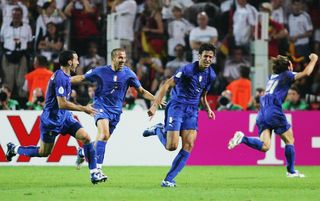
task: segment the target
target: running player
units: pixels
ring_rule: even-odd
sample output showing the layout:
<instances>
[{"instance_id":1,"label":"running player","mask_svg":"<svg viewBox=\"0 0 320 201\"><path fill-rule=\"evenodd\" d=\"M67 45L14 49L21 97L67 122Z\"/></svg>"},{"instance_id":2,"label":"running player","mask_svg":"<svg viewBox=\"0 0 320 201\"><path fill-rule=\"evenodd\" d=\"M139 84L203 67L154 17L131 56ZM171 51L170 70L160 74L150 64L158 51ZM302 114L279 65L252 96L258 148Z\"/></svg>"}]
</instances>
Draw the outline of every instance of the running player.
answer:
<instances>
[{"instance_id":1,"label":"running player","mask_svg":"<svg viewBox=\"0 0 320 201\"><path fill-rule=\"evenodd\" d=\"M89 167L91 175L91 182L94 184L106 180L102 173L97 170L96 166L95 149L88 134L77 120L73 116L69 110L82 111L90 115L94 115L96 111L90 106L86 106L76 105L68 101L70 97L71 89L70 76L70 72L75 70L79 64L78 57L75 51L63 51L59 57L59 61L61 68L55 72L49 81L46 97L45 106L40 118L40 146L17 146L12 143L7 144L8 149L6 153L6 157L9 162L17 154L32 157L48 157L51 153L56 136L61 133L62 135L69 134L82 142L84 149L84 154L87 158L89 162Z\"/></svg>"},{"instance_id":2,"label":"running player","mask_svg":"<svg viewBox=\"0 0 320 201\"><path fill-rule=\"evenodd\" d=\"M291 127L288 123L282 109L282 104L292 83L297 80L310 75L312 72L318 59L317 54L309 54L310 62L302 72L296 73L292 72L293 69L292 64L287 57L280 55L273 59L272 64L273 73L267 83L265 95L260 98L260 110L259 110L256 122L259 132L260 139L246 136L241 131L237 131L232 139L229 141L228 148L232 149L241 143L243 143L252 148L266 153L270 148L272 131L274 130L276 134L280 135L281 139L285 142L285 155L287 163L287 177L303 177L305 176L294 168L295 160L295 153L293 133Z\"/></svg>"},{"instance_id":3,"label":"running player","mask_svg":"<svg viewBox=\"0 0 320 201\"><path fill-rule=\"evenodd\" d=\"M183 66L176 72L174 76L167 80L160 89L155 101L148 111L149 116L153 116L161 102L162 99L170 87L174 87L171 93L171 99L168 103L165 113L165 125L160 123L144 131L143 136L146 137L153 135L157 135L160 141L168 151L173 151L177 149L180 135L182 139L182 148L174 160L171 168L161 184L162 187L175 187L177 183L173 180L183 168L185 165L189 157L196 139L198 126L198 106L201 100L201 102L208 114L209 119L215 118L214 112L210 108L206 98L207 93L216 77L216 75L213 69L213 62L215 55L215 48L213 45L205 43L200 46L199 51L199 61Z\"/></svg>"},{"instance_id":4,"label":"running player","mask_svg":"<svg viewBox=\"0 0 320 201\"><path fill-rule=\"evenodd\" d=\"M126 54L124 49L118 48L112 50L111 55L112 62L111 65L101 66L94 69L90 70L85 74L72 77L72 83L78 83L84 80L87 80L91 82L95 82L97 86L94 97L93 106L99 113L94 115L95 122L98 129L98 134L96 138L96 145L95 143L97 158L97 168L101 170L104 160L105 150L106 144L111 135L119 122L122 111L122 107L128 87L135 87L140 94L147 100L154 101L154 96L142 87L134 72L128 67L124 65L126 61ZM82 149L79 149L76 163L78 168L83 161Z\"/></svg>"}]
</instances>

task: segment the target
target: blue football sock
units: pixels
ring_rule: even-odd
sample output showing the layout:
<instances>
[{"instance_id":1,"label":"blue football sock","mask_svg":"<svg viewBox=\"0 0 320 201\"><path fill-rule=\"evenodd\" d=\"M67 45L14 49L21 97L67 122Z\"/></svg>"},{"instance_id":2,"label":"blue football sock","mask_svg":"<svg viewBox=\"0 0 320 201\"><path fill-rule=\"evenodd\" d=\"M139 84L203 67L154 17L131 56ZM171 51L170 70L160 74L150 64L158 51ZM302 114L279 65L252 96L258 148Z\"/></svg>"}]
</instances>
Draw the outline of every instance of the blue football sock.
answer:
<instances>
[{"instance_id":1,"label":"blue football sock","mask_svg":"<svg viewBox=\"0 0 320 201\"><path fill-rule=\"evenodd\" d=\"M181 149L178 154L175 158L172 164L172 166L167 175L165 179L167 181L172 182L173 180L183 168L185 166L188 159L190 155L190 153L182 149Z\"/></svg>"},{"instance_id":2,"label":"blue football sock","mask_svg":"<svg viewBox=\"0 0 320 201\"><path fill-rule=\"evenodd\" d=\"M290 173L295 173L294 165L295 161L295 150L294 145L290 144L286 144L288 145L285 145L285 154L287 165L287 171Z\"/></svg>"},{"instance_id":3,"label":"blue football sock","mask_svg":"<svg viewBox=\"0 0 320 201\"><path fill-rule=\"evenodd\" d=\"M97 164L98 168L100 168L101 170L102 166L104 159L105 151L106 143L108 142L104 141L97 141L96 144L96 150L97 160Z\"/></svg>"},{"instance_id":4,"label":"blue football sock","mask_svg":"<svg viewBox=\"0 0 320 201\"><path fill-rule=\"evenodd\" d=\"M167 131L166 133L165 128L157 128L156 127L155 132L159 139L161 143L162 143L164 147L166 147L167 139L167 135L166 137Z\"/></svg>"},{"instance_id":5,"label":"blue football sock","mask_svg":"<svg viewBox=\"0 0 320 201\"><path fill-rule=\"evenodd\" d=\"M257 150L261 151L262 147L263 147L263 143L260 139L253 137L248 137L244 136L242 139L241 143L243 143L252 148Z\"/></svg>"},{"instance_id":6,"label":"blue football sock","mask_svg":"<svg viewBox=\"0 0 320 201\"><path fill-rule=\"evenodd\" d=\"M89 169L92 170L97 168L96 155L95 150L93 144L94 143L90 143L88 144L84 144L83 147L84 154L87 159L88 163Z\"/></svg>"},{"instance_id":7,"label":"blue football sock","mask_svg":"<svg viewBox=\"0 0 320 201\"><path fill-rule=\"evenodd\" d=\"M33 146L20 146L17 151L17 152L19 155L23 155L31 157L42 157L39 154L39 148L41 147Z\"/></svg>"}]
</instances>

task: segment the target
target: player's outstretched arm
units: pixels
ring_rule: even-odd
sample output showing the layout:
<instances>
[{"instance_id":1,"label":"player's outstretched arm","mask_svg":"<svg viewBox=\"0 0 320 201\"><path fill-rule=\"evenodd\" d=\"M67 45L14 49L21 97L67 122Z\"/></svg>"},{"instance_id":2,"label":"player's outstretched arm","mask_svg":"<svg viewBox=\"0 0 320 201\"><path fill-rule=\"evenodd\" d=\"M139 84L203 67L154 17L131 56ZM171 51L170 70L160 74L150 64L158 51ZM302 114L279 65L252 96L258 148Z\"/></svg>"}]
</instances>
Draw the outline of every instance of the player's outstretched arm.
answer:
<instances>
[{"instance_id":1,"label":"player's outstretched arm","mask_svg":"<svg viewBox=\"0 0 320 201\"><path fill-rule=\"evenodd\" d=\"M57 96L57 98L59 109L64 109L76 111L82 111L92 116L93 115L97 112L91 105L84 106L80 105L77 105L67 100L66 99L65 97Z\"/></svg>"},{"instance_id":2,"label":"player's outstretched arm","mask_svg":"<svg viewBox=\"0 0 320 201\"><path fill-rule=\"evenodd\" d=\"M83 75L75 75L77 76L72 76L71 79L71 83L74 84L82 82L84 79L85 81L85 76Z\"/></svg>"},{"instance_id":3,"label":"player's outstretched arm","mask_svg":"<svg viewBox=\"0 0 320 201\"><path fill-rule=\"evenodd\" d=\"M151 101L155 101L155 97L148 91L141 86L140 87L139 89L138 87L138 91L140 95L142 95L143 98Z\"/></svg>"},{"instance_id":4,"label":"player's outstretched arm","mask_svg":"<svg viewBox=\"0 0 320 201\"><path fill-rule=\"evenodd\" d=\"M151 106L148 111L148 115L151 116L153 116L158 108L162 103L162 100L164 96L167 92L169 88L175 86L175 84L174 77L169 78L171 79L166 80L166 81L160 88L157 94L154 102Z\"/></svg>"},{"instance_id":5,"label":"player's outstretched arm","mask_svg":"<svg viewBox=\"0 0 320 201\"><path fill-rule=\"evenodd\" d=\"M311 75L312 72L317 62L318 58L318 56L316 54L312 53L309 55L310 61L303 71L296 74L294 79L297 80L307 76Z\"/></svg>"},{"instance_id":6,"label":"player's outstretched arm","mask_svg":"<svg viewBox=\"0 0 320 201\"><path fill-rule=\"evenodd\" d=\"M206 111L207 111L208 117L210 119L215 119L215 115L213 111L211 109L209 104L207 100L207 91L203 91L202 95L201 96L201 103Z\"/></svg>"}]
</instances>

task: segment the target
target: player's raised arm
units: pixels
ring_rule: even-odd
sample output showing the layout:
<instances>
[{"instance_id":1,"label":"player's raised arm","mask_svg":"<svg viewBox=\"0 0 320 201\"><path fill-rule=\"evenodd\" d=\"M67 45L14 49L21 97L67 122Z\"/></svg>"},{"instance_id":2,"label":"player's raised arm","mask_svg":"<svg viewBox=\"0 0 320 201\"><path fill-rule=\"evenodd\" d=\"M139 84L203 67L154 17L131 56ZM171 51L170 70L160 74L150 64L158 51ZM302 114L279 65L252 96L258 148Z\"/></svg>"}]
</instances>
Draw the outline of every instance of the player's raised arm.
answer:
<instances>
[{"instance_id":1,"label":"player's raised arm","mask_svg":"<svg viewBox=\"0 0 320 201\"><path fill-rule=\"evenodd\" d=\"M312 72L317 62L318 58L318 56L316 54L312 53L309 55L310 61L303 71L296 74L294 78L296 80L300 79L307 76L311 75Z\"/></svg>"},{"instance_id":2,"label":"player's raised arm","mask_svg":"<svg viewBox=\"0 0 320 201\"><path fill-rule=\"evenodd\" d=\"M203 91L202 95L201 96L201 103L206 111L207 111L208 117L210 119L215 119L215 115L213 111L211 109L209 104L207 100L207 91Z\"/></svg>"},{"instance_id":3,"label":"player's raised arm","mask_svg":"<svg viewBox=\"0 0 320 201\"><path fill-rule=\"evenodd\" d=\"M71 83L74 84L82 82L84 79L85 81L85 76L83 75L75 75L77 76L72 76L71 79Z\"/></svg>"},{"instance_id":4,"label":"player's raised arm","mask_svg":"<svg viewBox=\"0 0 320 201\"><path fill-rule=\"evenodd\" d=\"M155 96L153 95L148 91L141 86L137 89L139 93L139 94L143 96L143 98L144 98L151 101L155 101Z\"/></svg>"},{"instance_id":5,"label":"player's raised arm","mask_svg":"<svg viewBox=\"0 0 320 201\"><path fill-rule=\"evenodd\" d=\"M162 104L162 100L164 96L167 92L169 88L175 86L175 84L174 77L169 78L171 79L166 80L166 81L160 88L157 95L156 96L155 100L151 107L149 108L148 113L149 116L153 116L158 108L158 106Z\"/></svg>"},{"instance_id":6,"label":"player's raised arm","mask_svg":"<svg viewBox=\"0 0 320 201\"><path fill-rule=\"evenodd\" d=\"M58 96L57 97L57 98L59 109L64 109L76 111L82 111L90 115L94 115L96 112L96 110L89 105L85 106L79 105L77 105L67 100L66 97Z\"/></svg>"}]
</instances>

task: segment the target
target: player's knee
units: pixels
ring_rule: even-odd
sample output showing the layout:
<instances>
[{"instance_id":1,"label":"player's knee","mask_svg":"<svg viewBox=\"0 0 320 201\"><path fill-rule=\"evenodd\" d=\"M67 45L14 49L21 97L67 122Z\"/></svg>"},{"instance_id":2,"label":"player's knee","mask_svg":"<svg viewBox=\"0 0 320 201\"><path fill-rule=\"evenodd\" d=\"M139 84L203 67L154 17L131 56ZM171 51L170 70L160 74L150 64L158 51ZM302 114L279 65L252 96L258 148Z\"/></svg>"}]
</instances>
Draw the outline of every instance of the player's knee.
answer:
<instances>
[{"instance_id":1,"label":"player's knee","mask_svg":"<svg viewBox=\"0 0 320 201\"><path fill-rule=\"evenodd\" d=\"M84 137L82 141L83 144L89 144L91 141L91 139L89 135L88 135L84 136Z\"/></svg>"},{"instance_id":2,"label":"player's knee","mask_svg":"<svg viewBox=\"0 0 320 201\"><path fill-rule=\"evenodd\" d=\"M166 149L170 151L175 151L177 149L178 145L179 144L173 144L175 143L171 144L167 144Z\"/></svg>"},{"instance_id":3,"label":"player's knee","mask_svg":"<svg viewBox=\"0 0 320 201\"><path fill-rule=\"evenodd\" d=\"M266 144L264 143L261 150L263 152L267 152L270 148L270 144Z\"/></svg>"},{"instance_id":4,"label":"player's knee","mask_svg":"<svg viewBox=\"0 0 320 201\"><path fill-rule=\"evenodd\" d=\"M194 147L194 143L186 143L185 145L184 143L183 149L189 152L191 152L191 151L193 148Z\"/></svg>"},{"instance_id":5,"label":"player's knee","mask_svg":"<svg viewBox=\"0 0 320 201\"><path fill-rule=\"evenodd\" d=\"M101 141L107 141L108 140L110 135L104 132L100 132L102 133L99 133L98 139Z\"/></svg>"},{"instance_id":6,"label":"player's knee","mask_svg":"<svg viewBox=\"0 0 320 201\"><path fill-rule=\"evenodd\" d=\"M42 157L48 157L51 153L51 151L45 150L39 150L39 156Z\"/></svg>"}]
</instances>

